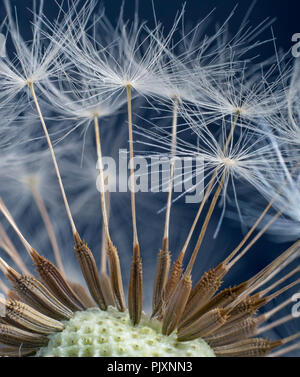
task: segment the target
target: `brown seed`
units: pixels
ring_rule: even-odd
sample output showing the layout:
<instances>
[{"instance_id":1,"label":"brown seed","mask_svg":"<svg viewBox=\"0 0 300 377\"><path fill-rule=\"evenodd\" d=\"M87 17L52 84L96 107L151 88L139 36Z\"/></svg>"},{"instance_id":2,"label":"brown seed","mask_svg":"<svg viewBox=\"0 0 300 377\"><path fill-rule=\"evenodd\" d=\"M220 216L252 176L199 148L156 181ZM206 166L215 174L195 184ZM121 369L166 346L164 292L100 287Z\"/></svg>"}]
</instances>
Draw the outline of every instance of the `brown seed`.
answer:
<instances>
[{"instance_id":1,"label":"brown seed","mask_svg":"<svg viewBox=\"0 0 300 377\"><path fill-rule=\"evenodd\" d=\"M152 309L152 313L151 318L155 317L159 310L163 292L167 281L170 265L170 259L171 259L169 251L165 249L161 249L158 255L157 259L156 274L154 284L153 294Z\"/></svg>"},{"instance_id":2,"label":"brown seed","mask_svg":"<svg viewBox=\"0 0 300 377\"><path fill-rule=\"evenodd\" d=\"M143 288L142 283L142 264L140 256L139 245L135 243L134 247L132 260L128 292L128 306L130 318L133 324L133 325L137 325L140 321L142 312Z\"/></svg>"},{"instance_id":3,"label":"brown seed","mask_svg":"<svg viewBox=\"0 0 300 377\"><path fill-rule=\"evenodd\" d=\"M254 335L257 328L260 322L258 318L252 317L248 317L250 318L243 319L235 324L235 326L226 329L222 331L222 326L218 333L203 338L212 348L221 346L239 341Z\"/></svg>"},{"instance_id":4,"label":"brown seed","mask_svg":"<svg viewBox=\"0 0 300 377\"><path fill-rule=\"evenodd\" d=\"M74 311L84 310L85 308L83 304L67 282L64 277L58 269L49 261L45 258L40 255L33 249L31 255L34 262L37 270L41 278L47 286L53 293L57 298L67 306Z\"/></svg>"},{"instance_id":5,"label":"brown seed","mask_svg":"<svg viewBox=\"0 0 300 377\"><path fill-rule=\"evenodd\" d=\"M47 344L49 340L46 336L29 332L24 330L22 330L10 325L0 325L0 342L6 345L11 346L20 346L22 343L22 347L26 348L30 348L41 347Z\"/></svg>"},{"instance_id":6,"label":"brown seed","mask_svg":"<svg viewBox=\"0 0 300 377\"><path fill-rule=\"evenodd\" d=\"M162 333L165 335L170 335L175 329L180 320L192 288L192 283L191 276L184 274L168 303L164 314L162 326Z\"/></svg>"},{"instance_id":7,"label":"brown seed","mask_svg":"<svg viewBox=\"0 0 300 377\"><path fill-rule=\"evenodd\" d=\"M224 325L229 318L228 313L226 309L216 308L203 315L199 319L189 326L179 330L178 333L178 341L187 341L195 339L201 337L205 337L213 333Z\"/></svg>"},{"instance_id":8,"label":"brown seed","mask_svg":"<svg viewBox=\"0 0 300 377\"><path fill-rule=\"evenodd\" d=\"M216 356L223 357L254 357L265 356L272 350L277 347L281 345L281 341L276 341L272 342L266 339L260 338L252 338L250 339L246 339L236 342L232 344L218 347L214 348L214 352Z\"/></svg>"},{"instance_id":9,"label":"brown seed","mask_svg":"<svg viewBox=\"0 0 300 377\"><path fill-rule=\"evenodd\" d=\"M105 302L106 302L108 306L116 306L116 304L113 292L111 285L111 281L108 275L104 272L100 272L100 280L101 286L103 290L103 294L105 298Z\"/></svg>"},{"instance_id":10,"label":"brown seed","mask_svg":"<svg viewBox=\"0 0 300 377\"><path fill-rule=\"evenodd\" d=\"M68 282L72 289L80 299L83 304L84 304L86 308L90 308L95 307L97 306L95 304L86 290L82 285L76 282L72 281L68 281Z\"/></svg>"},{"instance_id":11,"label":"brown seed","mask_svg":"<svg viewBox=\"0 0 300 377\"><path fill-rule=\"evenodd\" d=\"M118 253L116 248L111 241L107 241L107 250L109 265L111 280L111 285L112 289L115 299L119 311L124 312L126 307L123 288L122 277L119 258Z\"/></svg>"},{"instance_id":12,"label":"brown seed","mask_svg":"<svg viewBox=\"0 0 300 377\"><path fill-rule=\"evenodd\" d=\"M227 288L218 293L218 294L208 301L209 302L205 305L186 320L182 320L179 325L179 329L183 328L190 325L200 317L209 311L218 307L220 308L224 308L231 303L243 292L247 285L247 283L243 283L231 288Z\"/></svg>"},{"instance_id":13,"label":"brown seed","mask_svg":"<svg viewBox=\"0 0 300 377\"><path fill-rule=\"evenodd\" d=\"M182 259L182 255L180 255L174 263L170 274L165 285L165 287L162 293L161 299L158 305L157 309L157 313L156 315L159 320L162 320L164 313L169 301L173 294L179 282L183 272Z\"/></svg>"},{"instance_id":14,"label":"brown seed","mask_svg":"<svg viewBox=\"0 0 300 377\"><path fill-rule=\"evenodd\" d=\"M14 347L10 346L12 347L1 347L0 350L0 357L23 357L33 355L39 348L40 347L32 348L23 348L19 346L18 347Z\"/></svg>"},{"instance_id":15,"label":"brown seed","mask_svg":"<svg viewBox=\"0 0 300 377\"><path fill-rule=\"evenodd\" d=\"M74 248L78 261L79 261L80 267L90 292L93 298L98 305L102 310L107 310L107 304L104 297L97 268L96 263L91 251L87 246L81 239L78 233L75 233L74 238L75 244Z\"/></svg>"},{"instance_id":16,"label":"brown seed","mask_svg":"<svg viewBox=\"0 0 300 377\"><path fill-rule=\"evenodd\" d=\"M267 302L267 298L263 298L258 294L254 294L256 295L250 296L245 298L232 309L230 309L230 318L226 324L227 327L233 326L239 321L242 319L245 319L255 314L259 308L266 304Z\"/></svg>"},{"instance_id":17,"label":"brown seed","mask_svg":"<svg viewBox=\"0 0 300 377\"><path fill-rule=\"evenodd\" d=\"M30 331L42 334L49 334L60 331L64 330L64 326L62 323L40 313L26 304L19 301L0 299L1 304L5 305L5 320L6 318L10 321L13 321L17 326L21 326L27 330Z\"/></svg>"},{"instance_id":18,"label":"brown seed","mask_svg":"<svg viewBox=\"0 0 300 377\"><path fill-rule=\"evenodd\" d=\"M183 314L183 321L186 321L205 306L211 298L216 292L222 283L222 279L225 275L227 273L227 269L225 265L221 264L215 268L205 272L193 289L188 300L185 310Z\"/></svg>"},{"instance_id":19,"label":"brown seed","mask_svg":"<svg viewBox=\"0 0 300 377\"><path fill-rule=\"evenodd\" d=\"M21 299L23 301L42 313L56 319L69 319L73 317L73 312L67 307L63 304L40 282L32 276L22 275L19 274L9 266L6 276L11 282L17 294Z\"/></svg>"}]
</instances>

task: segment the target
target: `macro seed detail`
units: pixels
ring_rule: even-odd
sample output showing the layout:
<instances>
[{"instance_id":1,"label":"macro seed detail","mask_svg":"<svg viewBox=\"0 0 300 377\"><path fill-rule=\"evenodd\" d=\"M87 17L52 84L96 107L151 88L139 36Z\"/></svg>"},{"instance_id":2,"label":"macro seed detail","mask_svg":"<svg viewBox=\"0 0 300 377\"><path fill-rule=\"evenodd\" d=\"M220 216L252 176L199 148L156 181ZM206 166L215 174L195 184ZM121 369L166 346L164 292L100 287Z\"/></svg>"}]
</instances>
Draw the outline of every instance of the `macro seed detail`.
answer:
<instances>
[{"instance_id":1,"label":"macro seed detail","mask_svg":"<svg viewBox=\"0 0 300 377\"><path fill-rule=\"evenodd\" d=\"M102 311L97 308L93 308L83 312L77 312L71 320L65 322L65 329L60 333L49 336L49 341L48 346L42 348L37 352L36 356L99 356L129 356L133 357L138 356L142 357L146 356L161 357L166 356L170 357L174 356L179 357L192 356L214 357L214 352L203 339L187 342L178 342L176 338L176 334L169 336L162 335L160 329L161 325L159 321L151 320L143 314L139 325L133 326L129 317L128 312L120 312L115 308L109 306L107 311Z\"/></svg>"}]
</instances>

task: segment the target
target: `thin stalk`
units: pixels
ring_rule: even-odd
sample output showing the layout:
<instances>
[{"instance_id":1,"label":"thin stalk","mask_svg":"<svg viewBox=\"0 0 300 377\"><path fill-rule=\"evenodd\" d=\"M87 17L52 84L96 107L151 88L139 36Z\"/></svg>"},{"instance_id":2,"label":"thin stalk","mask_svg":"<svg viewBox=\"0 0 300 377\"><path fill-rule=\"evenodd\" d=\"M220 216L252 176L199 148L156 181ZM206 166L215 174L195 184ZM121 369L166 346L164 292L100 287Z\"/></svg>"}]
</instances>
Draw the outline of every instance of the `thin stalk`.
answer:
<instances>
[{"instance_id":1,"label":"thin stalk","mask_svg":"<svg viewBox=\"0 0 300 377\"><path fill-rule=\"evenodd\" d=\"M266 313L263 314L266 319L268 320L270 318L278 312L282 310L282 309L288 305L293 301L292 298L289 298L285 300L285 301L278 305L273 309L272 309ZM275 297L279 296L280 294L284 292L290 288L290 286L288 286L284 289L279 291L276 295ZM271 299L270 300L271 302Z\"/></svg>"},{"instance_id":2,"label":"thin stalk","mask_svg":"<svg viewBox=\"0 0 300 377\"><path fill-rule=\"evenodd\" d=\"M223 186L225 176L225 172L223 172L220 182L211 202L209 209L203 224L202 228L192 255L188 264L185 274L189 274L190 275L197 256L201 246L203 240L206 233L207 228L213 212L220 194Z\"/></svg>"},{"instance_id":3,"label":"thin stalk","mask_svg":"<svg viewBox=\"0 0 300 377\"><path fill-rule=\"evenodd\" d=\"M164 291L168 277L170 266L171 257L169 250L169 230L170 216L172 200L172 194L174 175L176 147L177 127L178 97L174 96L173 101L172 135L171 146L171 155L172 161L171 161L169 182L167 204L165 220L164 231L162 243L162 247L158 254L155 279L153 291L152 310L152 317L156 316L160 310L161 304L162 295Z\"/></svg>"},{"instance_id":4,"label":"thin stalk","mask_svg":"<svg viewBox=\"0 0 300 377\"><path fill-rule=\"evenodd\" d=\"M96 144L98 163L98 169L100 181L100 189L101 207L103 219L103 227L106 243L103 239L103 244L107 246L107 251L109 260L111 280L111 286L108 277L105 271L103 272L102 276L104 280L100 280L103 287L103 293L106 298L106 302L110 305L114 303L112 292L115 296L118 308L120 311L124 311L126 307L125 303L121 271L118 253L116 248L113 244L110 236L107 210L106 206L105 191L101 145L100 130L97 115L94 118L94 125ZM102 263L102 268L106 268L106 260Z\"/></svg>"},{"instance_id":5,"label":"thin stalk","mask_svg":"<svg viewBox=\"0 0 300 377\"><path fill-rule=\"evenodd\" d=\"M214 172L207 188L205 194L195 218L187 238L182 250L181 253L184 257L184 255L187 249L189 243L191 239L195 228L203 209L209 197L212 187L214 186L218 171L217 167ZM228 150L229 144L232 140L232 139L237 123L240 113L241 112L237 111L233 120L233 122L231 126L230 132L226 140L226 142L223 150L223 154L226 154L227 150ZM219 186L218 190L221 187Z\"/></svg>"},{"instance_id":6,"label":"thin stalk","mask_svg":"<svg viewBox=\"0 0 300 377\"><path fill-rule=\"evenodd\" d=\"M277 327L294 319L296 318L291 314L289 314L277 320L272 322L269 324L259 327L256 332L255 335L259 335L265 332Z\"/></svg>"},{"instance_id":7,"label":"thin stalk","mask_svg":"<svg viewBox=\"0 0 300 377\"><path fill-rule=\"evenodd\" d=\"M185 273L190 275L194 264L203 240L210 220L216 204L222 189L225 177L226 168L223 173L219 184L211 203L203 225L195 247L193 253L191 257ZM237 123L239 116L240 112L236 111L231 127L230 132L226 140L223 152L224 156L227 152L229 147L229 145L232 141L232 140ZM213 182L215 181L217 174L217 168L213 177ZM209 191L208 194L209 196Z\"/></svg>"},{"instance_id":8,"label":"thin stalk","mask_svg":"<svg viewBox=\"0 0 300 377\"><path fill-rule=\"evenodd\" d=\"M231 303L226 308L232 310L243 300L252 293L268 282L272 278L288 265L286 264L291 262L291 257L293 259L299 255L299 249L300 241L298 241L277 258L253 277L247 281L247 288ZM298 281L296 281L291 284L285 287L264 299L268 302L276 297L286 290L298 283ZM262 295L258 294L260 297Z\"/></svg>"},{"instance_id":9,"label":"thin stalk","mask_svg":"<svg viewBox=\"0 0 300 377\"><path fill-rule=\"evenodd\" d=\"M57 162L52 144L48 131L47 127L44 120L36 95L34 86L33 82L29 81L28 86L31 92L36 108L38 114L42 125L43 131L44 131L49 148L58 180L62 196L68 217L72 230L74 236L77 232L77 231L71 212L67 198L65 192L61 177Z\"/></svg>"},{"instance_id":10,"label":"thin stalk","mask_svg":"<svg viewBox=\"0 0 300 377\"><path fill-rule=\"evenodd\" d=\"M134 157L133 142L132 119L131 90L131 86L127 85L128 120L129 143L130 155L130 168L131 190L131 210L132 214L133 236L133 254L132 258L130 275L128 293L128 305L130 318L134 326L140 322L142 311L142 288L143 284L142 279L142 262L140 256L140 250L137 231L136 218L135 193L134 184L134 163L133 159Z\"/></svg>"},{"instance_id":11,"label":"thin stalk","mask_svg":"<svg viewBox=\"0 0 300 377\"><path fill-rule=\"evenodd\" d=\"M164 230L164 234L163 239L164 237L163 246L164 246L169 238L169 230L170 216L172 197L172 191L174 178L174 174L175 162L174 160L176 152L176 148L177 128L177 123L178 103L178 99L175 95L174 99L173 108L172 129L171 152L171 157L172 159L170 167L170 175L168 193L167 205L166 212Z\"/></svg>"},{"instance_id":12,"label":"thin stalk","mask_svg":"<svg viewBox=\"0 0 300 377\"><path fill-rule=\"evenodd\" d=\"M102 236L101 255L101 261L100 270L101 274L106 274L107 272L107 249L108 245L107 244L106 233L104 225L102 227ZM106 191L105 194L105 199L107 214L108 220L109 222L110 206L110 198L109 191Z\"/></svg>"},{"instance_id":13,"label":"thin stalk","mask_svg":"<svg viewBox=\"0 0 300 377\"><path fill-rule=\"evenodd\" d=\"M275 352L270 353L272 354L266 355L269 357L280 357L291 352L292 351L300 349L300 342L299 342L292 345L285 347Z\"/></svg>"},{"instance_id":14,"label":"thin stalk","mask_svg":"<svg viewBox=\"0 0 300 377\"><path fill-rule=\"evenodd\" d=\"M134 159L133 138L132 115L131 92L131 86L127 85L127 93L128 115L128 125L129 139L130 161L130 171L131 193L131 208L132 214L133 236L133 243L134 247L139 244L138 239L136 220L136 214L135 195L134 184L135 180L134 171Z\"/></svg>"},{"instance_id":15,"label":"thin stalk","mask_svg":"<svg viewBox=\"0 0 300 377\"><path fill-rule=\"evenodd\" d=\"M112 242L111 239L109 231L108 218L106 206L105 195L105 188L103 172L102 153L101 148L100 131L99 127L98 118L96 115L94 118L94 127L96 143L97 154L98 162L97 167L98 165L98 169L100 181L100 191L101 205L103 220L104 230L107 241L108 242Z\"/></svg>"},{"instance_id":16,"label":"thin stalk","mask_svg":"<svg viewBox=\"0 0 300 377\"><path fill-rule=\"evenodd\" d=\"M275 299L279 296L292 288L300 283L300 279L299 279L297 280L296 280L292 283L285 286L281 289L277 291L271 295L266 297L266 303L267 303ZM289 304L289 302L293 299L288 299L287 302L280 305L277 306L279 307L276 307L268 312L266 312L259 317L263 318L265 321L268 320L275 314L285 306Z\"/></svg>"},{"instance_id":17,"label":"thin stalk","mask_svg":"<svg viewBox=\"0 0 300 377\"><path fill-rule=\"evenodd\" d=\"M202 214L203 209L209 197L212 188L215 182L215 181L217 174L217 168L214 172L212 177L208 185L203 199L198 210L191 227L187 238L183 247L180 253L180 257L182 260L184 256L189 244L201 214Z\"/></svg>"},{"instance_id":18,"label":"thin stalk","mask_svg":"<svg viewBox=\"0 0 300 377\"><path fill-rule=\"evenodd\" d=\"M233 252L227 259L226 257L225 263L228 264L228 268L232 268L235 263L245 255L248 251L258 240L267 230L281 215L282 213L282 211L278 211L271 219L257 234L250 242L242 251L239 255L238 255L232 260L228 263L229 257L232 258L233 254Z\"/></svg>"},{"instance_id":19,"label":"thin stalk","mask_svg":"<svg viewBox=\"0 0 300 377\"><path fill-rule=\"evenodd\" d=\"M105 235L105 230L103 225L102 232L102 236L101 253L100 271L100 274L107 274L107 241Z\"/></svg>"},{"instance_id":20,"label":"thin stalk","mask_svg":"<svg viewBox=\"0 0 300 377\"><path fill-rule=\"evenodd\" d=\"M283 277L280 279L276 281L271 285L265 289L260 292L260 295L263 297L268 293L281 284L286 280L295 274L295 273L300 272L300 266L298 266Z\"/></svg>"},{"instance_id":21,"label":"thin stalk","mask_svg":"<svg viewBox=\"0 0 300 377\"><path fill-rule=\"evenodd\" d=\"M226 264L237 254L244 245L246 242L250 237L261 222L273 204L275 199L274 197L274 199L270 201L264 210L251 228L238 245L230 254L224 261Z\"/></svg>"}]
</instances>

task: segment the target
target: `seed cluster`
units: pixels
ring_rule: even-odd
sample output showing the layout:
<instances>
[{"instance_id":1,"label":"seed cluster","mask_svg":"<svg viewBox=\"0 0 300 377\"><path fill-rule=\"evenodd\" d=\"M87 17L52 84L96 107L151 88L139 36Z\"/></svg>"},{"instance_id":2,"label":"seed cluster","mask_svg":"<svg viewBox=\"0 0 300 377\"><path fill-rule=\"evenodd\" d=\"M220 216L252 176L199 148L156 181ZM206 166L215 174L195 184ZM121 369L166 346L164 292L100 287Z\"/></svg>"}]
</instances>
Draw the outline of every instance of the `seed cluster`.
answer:
<instances>
[{"instance_id":1,"label":"seed cluster","mask_svg":"<svg viewBox=\"0 0 300 377\"><path fill-rule=\"evenodd\" d=\"M150 321L146 315L143 315L140 324L133 327L127 312L120 312L115 308L109 307L107 311L102 311L97 308L92 308L82 312L76 312L74 316L71 320L65 322L65 328L62 332L50 335L48 346L42 348L37 352L36 356L51 357L91 357L120 356L143 357L149 356L158 357L168 356L181 357L187 356L192 357L214 357L214 352L203 339L185 342L179 342L176 338L176 333L169 336L162 335L160 331L160 322L155 320Z\"/></svg>"}]
</instances>

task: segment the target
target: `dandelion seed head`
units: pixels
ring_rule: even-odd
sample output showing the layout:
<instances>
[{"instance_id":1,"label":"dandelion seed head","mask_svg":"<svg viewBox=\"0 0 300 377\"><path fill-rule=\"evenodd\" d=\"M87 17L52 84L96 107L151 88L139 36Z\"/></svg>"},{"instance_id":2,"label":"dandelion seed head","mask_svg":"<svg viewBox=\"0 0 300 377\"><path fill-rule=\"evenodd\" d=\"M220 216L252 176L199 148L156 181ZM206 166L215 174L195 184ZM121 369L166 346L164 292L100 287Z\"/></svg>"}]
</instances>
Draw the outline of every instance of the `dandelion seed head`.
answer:
<instances>
[{"instance_id":1,"label":"dandelion seed head","mask_svg":"<svg viewBox=\"0 0 300 377\"><path fill-rule=\"evenodd\" d=\"M189 31L179 24L184 22L184 8L178 12L170 31L166 33L156 17L152 28L140 21L136 11L133 21L124 21L122 9L116 25L110 23L103 9L98 12L96 0L81 5L81 1L67 2L67 11L59 5L59 16L53 23L43 15L43 6L33 8L32 41L24 41L8 0L5 3L8 17L0 31L11 40L14 49L0 59L0 112L6 120L0 130L1 149L0 174L5 183L0 189L0 214L5 226L0 225L0 247L18 271L0 257L0 268L13 288L9 298L0 299L2 305L7 308L5 322L0 324L0 342L8 348L0 348L3 355L76 356L262 356L300 336L296 331L291 337L269 341L262 334L276 324L271 317L289 304L290 300L282 301L284 292L289 296L299 283L299 240L255 274L246 262L249 280L236 282L229 288L220 287L224 278L279 216L285 227L292 221L294 229L299 225L299 176L291 174L300 155L289 135L297 133L299 110L297 103L297 75L284 67L284 57L277 53L274 59L254 64L252 58L242 58L264 42L252 42L261 30L269 26L267 22L252 30L244 19L236 37L229 36L227 24L234 11L210 38L202 31L202 21ZM102 194L97 190L96 179L103 181L102 150L113 156L129 140L130 156L134 156L136 141L132 134L134 112L139 112L143 100L156 117L148 121L136 116L138 135L142 136L151 155L169 157L174 170L169 172L164 227L155 219L150 236L150 221L144 207L154 210L154 202L133 192L119 196L119 201ZM252 226L231 252L220 240L220 253L207 253L213 249L212 242L202 243L211 232L212 213L218 205L223 208L213 237L219 233L228 206L235 207L234 217ZM191 226L183 221L186 211L173 211L174 202L202 185L204 189L203 201L194 205L198 210ZM178 173L187 187L174 199L172 191L178 157L205 161L198 170L191 164L190 174ZM36 267L38 278L30 274L10 237L12 232ZM258 192L269 204L259 212L254 202ZM150 306L148 294L153 282L152 319L141 310ZM206 255L201 256L201 275L197 281L196 264L201 248L206 250ZM12 136L2 138L10 127L14 136L22 134L14 145ZM153 281L152 255L157 255L156 277ZM128 286L128 312L123 287L123 278ZM82 277L70 261L76 256ZM73 245L74 253L65 253L62 264L60 250L71 250ZM193 236L198 238L194 250L190 253ZM0 288L6 293L9 289L1 279ZM274 311L267 311L269 302L274 302ZM248 195L244 187L252 189L251 202ZM30 117L33 111L38 115L34 122ZM114 185L122 172L109 182ZM210 262L209 270L205 270L204 261ZM283 324L291 321L291 317L282 319ZM131 262L128 257L128 250L133 251ZM136 174L130 165L131 178ZM95 250L88 248L91 239ZM23 142L27 135L30 143Z\"/></svg>"},{"instance_id":2,"label":"dandelion seed head","mask_svg":"<svg viewBox=\"0 0 300 377\"><path fill-rule=\"evenodd\" d=\"M202 340L197 340L183 343L179 343L174 334L168 337L161 334L160 329L160 323L157 321L150 321L145 314L142 320L138 326L134 327L131 326L130 319L127 312L121 313L111 306L106 313L97 309L90 309L85 312L79 312L67 323L63 332L55 335L51 335L48 346L39 350L36 356L41 357L57 356L55 357L78 356L100 357L103 356L121 357L125 355L133 357L166 356L214 357L213 352L207 344Z\"/></svg>"}]
</instances>

